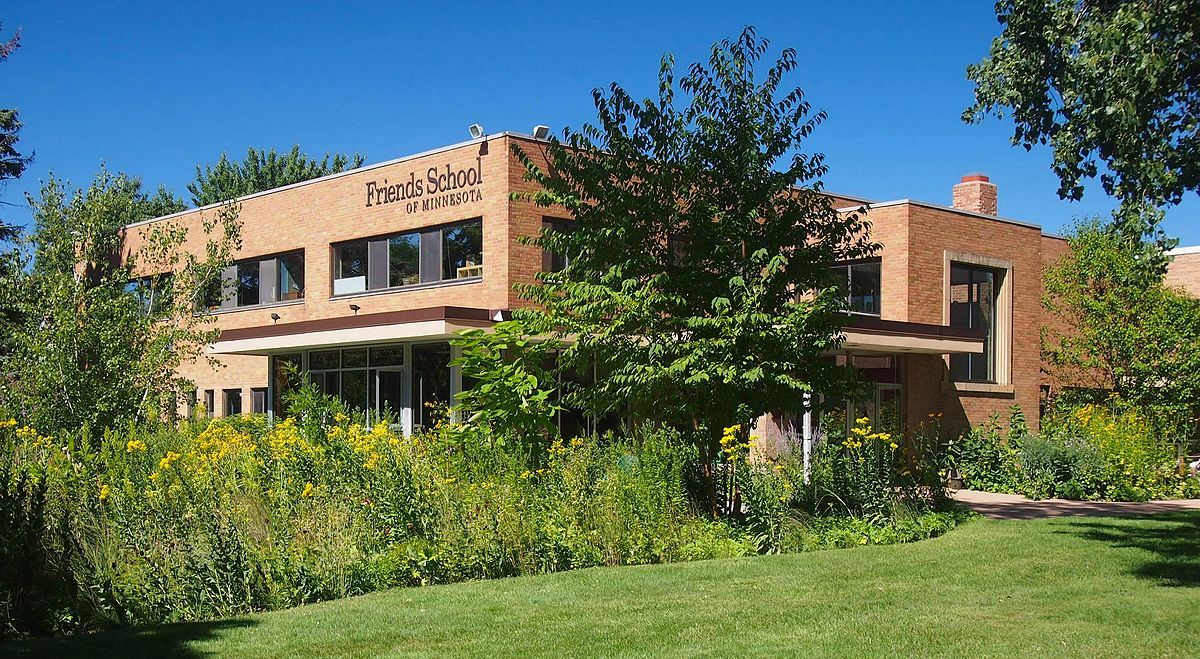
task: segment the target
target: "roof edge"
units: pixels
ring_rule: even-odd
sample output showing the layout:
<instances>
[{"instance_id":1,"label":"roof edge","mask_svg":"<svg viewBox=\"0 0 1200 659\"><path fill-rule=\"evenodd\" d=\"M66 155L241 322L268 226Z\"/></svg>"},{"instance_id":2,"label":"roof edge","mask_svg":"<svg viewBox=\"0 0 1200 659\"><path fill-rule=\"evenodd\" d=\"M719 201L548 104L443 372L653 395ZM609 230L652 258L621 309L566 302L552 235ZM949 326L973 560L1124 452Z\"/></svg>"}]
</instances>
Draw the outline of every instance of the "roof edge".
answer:
<instances>
[{"instance_id":1,"label":"roof edge","mask_svg":"<svg viewBox=\"0 0 1200 659\"><path fill-rule=\"evenodd\" d=\"M505 131L498 133L484 136L388 160L287 185L258 192L231 200L233 204L334 179L354 174L361 173L453 150L499 138L515 138L533 141L544 141L527 134L510 131ZM175 218L191 213L215 209L228 202L218 202L132 223L123 227L128 229Z\"/></svg>"}]
</instances>

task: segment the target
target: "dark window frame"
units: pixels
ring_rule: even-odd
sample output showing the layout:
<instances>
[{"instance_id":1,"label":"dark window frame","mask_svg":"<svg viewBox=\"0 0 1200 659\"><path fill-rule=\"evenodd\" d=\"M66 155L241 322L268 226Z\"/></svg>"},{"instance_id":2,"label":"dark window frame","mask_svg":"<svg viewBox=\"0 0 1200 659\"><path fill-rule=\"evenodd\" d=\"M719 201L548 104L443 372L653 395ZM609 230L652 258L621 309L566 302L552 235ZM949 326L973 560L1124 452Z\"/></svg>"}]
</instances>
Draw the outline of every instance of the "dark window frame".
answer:
<instances>
[{"instance_id":1,"label":"dark window frame","mask_svg":"<svg viewBox=\"0 0 1200 659\"><path fill-rule=\"evenodd\" d=\"M462 220L404 231L354 239L330 244L332 267L330 281L331 298L339 298L465 283L476 283L482 281L486 250L483 231L483 218L479 216ZM479 268L479 274L460 277L446 276L448 266L446 243L448 232L476 223L479 228L479 241L478 262L469 266ZM360 243L366 245L366 261L364 266L366 286L363 290L359 290L336 293L336 281L345 278L340 276L340 251L343 247ZM408 236L419 236L417 243L417 282L392 286L392 240ZM384 258L384 264L373 263L372 258Z\"/></svg>"},{"instance_id":2,"label":"dark window frame","mask_svg":"<svg viewBox=\"0 0 1200 659\"><path fill-rule=\"evenodd\" d=\"M844 310L847 314L881 318L883 294L882 257L874 257L840 262L835 264L831 269L845 272L845 297L842 301ZM864 269L874 269L878 271L878 277L875 289L875 311L865 311L855 308L853 304L854 296L854 276L855 268Z\"/></svg>"},{"instance_id":3,"label":"dark window frame","mask_svg":"<svg viewBox=\"0 0 1200 659\"><path fill-rule=\"evenodd\" d=\"M1006 271L1000 268L962 261L951 261L946 304L949 311L949 326L979 329L976 316L984 313L981 307L978 314L968 306L967 324L956 323L954 309L955 272L965 270L968 274L968 281L957 285L967 285L970 293L968 301L962 304L982 306L982 298L978 294L978 288L986 278L976 279L976 275L991 275L987 281L990 286L990 313L985 335L984 354L971 353L950 355L948 364L949 378L954 382L985 384L999 384L996 348L1000 321L999 306L1002 302L1001 292L1005 284ZM978 360L983 360L981 376L977 375ZM965 363L966 374L961 373Z\"/></svg>"}]
</instances>

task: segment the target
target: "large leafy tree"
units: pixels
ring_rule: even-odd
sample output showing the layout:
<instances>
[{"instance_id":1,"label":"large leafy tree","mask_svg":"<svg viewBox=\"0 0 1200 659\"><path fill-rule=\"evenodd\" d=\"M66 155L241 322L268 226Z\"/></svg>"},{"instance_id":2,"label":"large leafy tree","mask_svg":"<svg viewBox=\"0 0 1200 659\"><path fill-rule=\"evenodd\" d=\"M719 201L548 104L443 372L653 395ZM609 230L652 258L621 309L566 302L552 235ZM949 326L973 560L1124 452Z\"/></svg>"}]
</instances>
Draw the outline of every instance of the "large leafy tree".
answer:
<instances>
[{"instance_id":1,"label":"large leafy tree","mask_svg":"<svg viewBox=\"0 0 1200 659\"><path fill-rule=\"evenodd\" d=\"M1139 251L1097 219L1078 224L1068 238L1070 251L1045 272L1044 306L1058 322L1043 329L1043 364L1060 381L1115 392L1123 401L1164 413L1164 417L1190 422L1200 400L1200 300L1164 286L1161 278L1153 281L1145 278Z\"/></svg>"},{"instance_id":2,"label":"large leafy tree","mask_svg":"<svg viewBox=\"0 0 1200 659\"><path fill-rule=\"evenodd\" d=\"M297 144L288 152L280 154L273 149L268 151L250 147L243 161L232 161L224 152L215 165L197 166L196 179L187 186L195 205L202 206L228 201L258 192L309 180L361 166L365 159L364 155L326 154L319 159L303 154Z\"/></svg>"},{"instance_id":3,"label":"large leafy tree","mask_svg":"<svg viewBox=\"0 0 1200 659\"><path fill-rule=\"evenodd\" d=\"M1075 200L1082 197L1085 180L1098 176L1105 190L1122 201L1122 227L1140 232L1151 230L1158 216L1147 209L1179 202L1184 193L1200 191L1200 3L1196 0L998 0L995 11L1004 29L983 61L968 68L968 77L976 84L974 104L963 114L966 121L976 121L989 114L1011 115L1016 127L1011 141L1028 149L1040 144L1053 148L1053 168L1060 180L1059 196Z\"/></svg>"},{"instance_id":4,"label":"large leafy tree","mask_svg":"<svg viewBox=\"0 0 1200 659\"><path fill-rule=\"evenodd\" d=\"M178 223L167 221L127 230L129 224L184 209L185 203L161 188L154 194L145 193L138 179L102 171L86 190L75 189L51 176L37 197L28 199L34 214L34 229L22 242L25 261L18 286L21 318L13 333L14 349L0 367L6 378L0 404L45 431L83 426L102 428L130 421L145 420L173 410L190 385L177 374L182 361L207 358L202 348L217 337L209 317L195 314L195 301L207 290L240 243L236 206L224 205L205 219L203 245ZM126 242L128 230L141 232L140 240Z\"/></svg>"},{"instance_id":5,"label":"large leafy tree","mask_svg":"<svg viewBox=\"0 0 1200 659\"><path fill-rule=\"evenodd\" d=\"M724 427L738 425L744 438L760 415L772 410L802 412L807 393L840 398L855 390L855 373L826 358L840 344L844 320L831 263L866 256L878 248L866 236L866 223L857 213L837 213L820 190L826 167L822 155L802 152L803 142L826 116L812 111L800 88L780 88L797 63L795 51L786 48L769 67L759 68L769 44L748 27L736 40L714 44L707 63L694 63L677 83L669 54L661 62L658 97L639 102L618 84L593 93L599 121L550 140L540 154L515 149L537 191L528 196L539 205L565 209L574 220L571 231L544 231L533 241L547 251L566 256L566 267L518 290L535 305L515 314L527 333L548 338L561 346L560 363L567 369L586 369L598 363L596 384L566 391L567 402L601 415L613 411L693 428L710 458Z\"/></svg>"}]
</instances>

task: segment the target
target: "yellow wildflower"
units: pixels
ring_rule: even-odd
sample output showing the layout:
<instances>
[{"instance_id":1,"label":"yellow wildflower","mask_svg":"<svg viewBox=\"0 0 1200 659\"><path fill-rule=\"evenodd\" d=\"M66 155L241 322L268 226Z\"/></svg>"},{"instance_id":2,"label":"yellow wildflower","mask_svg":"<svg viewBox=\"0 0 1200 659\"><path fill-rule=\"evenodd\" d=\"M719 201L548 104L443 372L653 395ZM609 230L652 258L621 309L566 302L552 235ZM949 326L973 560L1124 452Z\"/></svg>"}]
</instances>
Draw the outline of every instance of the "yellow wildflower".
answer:
<instances>
[{"instance_id":1,"label":"yellow wildflower","mask_svg":"<svg viewBox=\"0 0 1200 659\"><path fill-rule=\"evenodd\" d=\"M306 482L305 486L301 494L301 497L309 497L312 495L314 488L313 484L310 482Z\"/></svg>"},{"instance_id":2,"label":"yellow wildflower","mask_svg":"<svg viewBox=\"0 0 1200 659\"><path fill-rule=\"evenodd\" d=\"M110 488L108 484L104 483L100 485L98 497L101 502L105 502L109 498L110 492Z\"/></svg>"},{"instance_id":3,"label":"yellow wildflower","mask_svg":"<svg viewBox=\"0 0 1200 659\"><path fill-rule=\"evenodd\" d=\"M144 452L147 450L147 446L145 442L141 440L135 439L127 442L126 447L126 452L131 453L135 451Z\"/></svg>"}]
</instances>

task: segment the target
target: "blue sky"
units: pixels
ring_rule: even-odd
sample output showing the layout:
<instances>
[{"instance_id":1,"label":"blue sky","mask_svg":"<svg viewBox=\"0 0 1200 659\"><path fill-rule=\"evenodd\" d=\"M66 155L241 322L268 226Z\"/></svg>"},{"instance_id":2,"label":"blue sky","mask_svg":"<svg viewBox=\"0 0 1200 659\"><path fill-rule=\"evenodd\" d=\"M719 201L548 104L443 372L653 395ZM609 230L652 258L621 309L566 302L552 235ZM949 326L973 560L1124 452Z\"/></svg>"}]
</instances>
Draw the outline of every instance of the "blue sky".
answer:
<instances>
[{"instance_id":1,"label":"blue sky","mask_svg":"<svg viewBox=\"0 0 1200 659\"><path fill-rule=\"evenodd\" d=\"M655 93L654 79L662 52L674 52L680 67L705 57L710 44L752 24L777 47L796 47L802 65L792 79L829 118L806 148L828 156L827 189L874 199L910 198L948 205L952 185L966 172L983 171L999 186L1000 214L1058 231L1079 215L1108 212L1113 203L1093 184L1082 202L1059 201L1048 150L1029 152L1010 146L1011 125L996 119L968 127L958 118L972 98L964 67L982 57L999 29L989 2L781 2L777 3L605 2L591 4L248 2L57 2L10 0L0 10L5 35L20 26L24 46L0 67L0 106L18 106L25 125L20 146L37 154L24 179L8 185L1 199L18 203L50 173L85 185L102 164L142 177L152 188L163 183L183 194L199 163L215 161L223 150L239 156L250 146L363 152L372 163L467 139L467 126L477 121L492 133L547 124L555 131L593 119L590 90L617 81L640 97ZM1188 244L1200 244L1200 198L1193 194L1167 214L1166 230ZM27 208L0 209L10 221L28 222Z\"/></svg>"}]
</instances>

